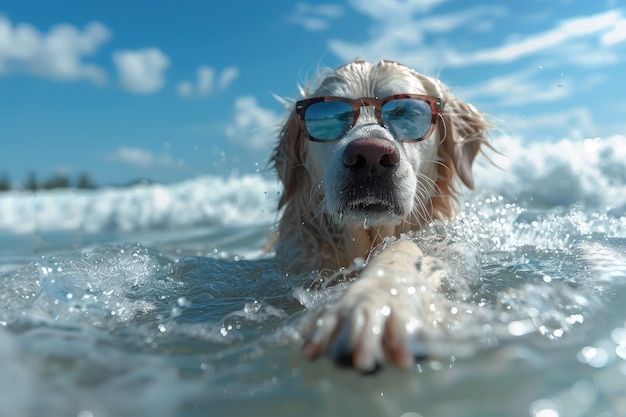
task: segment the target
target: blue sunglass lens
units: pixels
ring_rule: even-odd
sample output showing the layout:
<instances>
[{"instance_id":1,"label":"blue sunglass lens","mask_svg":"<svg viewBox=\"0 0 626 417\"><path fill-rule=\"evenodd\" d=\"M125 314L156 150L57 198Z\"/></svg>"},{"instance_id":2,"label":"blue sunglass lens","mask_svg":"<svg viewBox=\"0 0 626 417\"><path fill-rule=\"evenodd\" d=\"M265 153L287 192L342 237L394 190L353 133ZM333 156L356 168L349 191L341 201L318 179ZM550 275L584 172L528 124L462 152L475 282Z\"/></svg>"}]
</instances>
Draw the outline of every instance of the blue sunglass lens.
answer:
<instances>
[{"instance_id":1,"label":"blue sunglass lens","mask_svg":"<svg viewBox=\"0 0 626 417\"><path fill-rule=\"evenodd\" d=\"M338 139L346 133L351 127L354 115L354 111L349 103L338 101L325 101L312 104L306 109L304 116L304 121L307 131L311 137L320 140L334 140Z\"/></svg>"},{"instance_id":2,"label":"blue sunglass lens","mask_svg":"<svg viewBox=\"0 0 626 417\"><path fill-rule=\"evenodd\" d=\"M398 140L413 140L421 138L428 133L431 126L432 116L432 110L429 103L421 100L410 98L391 100L383 105L381 111L384 124L396 138Z\"/></svg>"}]
</instances>

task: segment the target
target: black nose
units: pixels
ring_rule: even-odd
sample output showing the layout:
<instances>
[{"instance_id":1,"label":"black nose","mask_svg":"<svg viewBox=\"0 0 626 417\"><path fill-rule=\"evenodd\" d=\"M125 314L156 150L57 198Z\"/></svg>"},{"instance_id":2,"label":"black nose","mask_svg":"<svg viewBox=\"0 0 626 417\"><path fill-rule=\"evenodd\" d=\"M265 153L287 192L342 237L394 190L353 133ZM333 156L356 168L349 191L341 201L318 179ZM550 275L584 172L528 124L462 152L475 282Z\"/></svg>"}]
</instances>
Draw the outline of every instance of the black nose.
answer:
<instances>
[{"instance_id":1,"label":"black nose","mask_svg":"<svg viewBox=\"0 0 626 417\"><path fill-rule=\"evenodd\" d=\"M380 176L389 169L394 167L400 163L400 155L396 146L388 140L376 138L360 138L348 144L344 152L343 159L344 166L354 172L358 172L367 175Z\"/></svg>"}]
</instances>

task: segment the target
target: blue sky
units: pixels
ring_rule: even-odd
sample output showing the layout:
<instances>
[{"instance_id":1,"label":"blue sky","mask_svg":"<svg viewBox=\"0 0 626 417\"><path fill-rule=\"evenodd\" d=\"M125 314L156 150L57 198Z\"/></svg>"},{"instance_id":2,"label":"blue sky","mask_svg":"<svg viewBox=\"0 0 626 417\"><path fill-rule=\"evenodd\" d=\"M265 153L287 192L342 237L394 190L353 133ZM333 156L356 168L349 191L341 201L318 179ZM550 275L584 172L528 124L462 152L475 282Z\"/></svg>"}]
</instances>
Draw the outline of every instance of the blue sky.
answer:
<instances>
[{"instance_id":1,"label":"blue sky","mask_svg":"<svg viewBox=\"0 0 626 417\"><path fill-rule=\"evenodd\" d=\"M74 176L87 171L99 185L123 183L139 178L170 182L205 174L241 173L264 169L284 108L273 96L297 98L297 83L305 84L320 66L335 67L355 58L397 60L427 74L439 76L456 94L492 116L504 133L530 141L578 140L626 133L626 6L617 0L600 1L532 0L525 1L397 0L350 0L331 2L188 1L145 1L23 0L0 3L0 175L7 173L14 182L24 182L29 172L35 172L41 180L58 173Z\"/></svg>"}]
</instances>

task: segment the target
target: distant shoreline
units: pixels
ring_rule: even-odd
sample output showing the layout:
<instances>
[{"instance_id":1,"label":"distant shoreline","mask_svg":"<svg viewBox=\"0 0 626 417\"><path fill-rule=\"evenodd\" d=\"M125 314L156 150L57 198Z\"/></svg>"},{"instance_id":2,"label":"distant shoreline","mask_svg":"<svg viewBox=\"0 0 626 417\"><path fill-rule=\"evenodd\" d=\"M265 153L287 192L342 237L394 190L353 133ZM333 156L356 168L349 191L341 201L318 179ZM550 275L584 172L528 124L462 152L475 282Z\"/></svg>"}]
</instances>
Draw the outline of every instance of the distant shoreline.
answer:
<instances>
[{"instance_id":1,"label":"distant shoreline","mask_svg":"<svg viewBox=\"0 0 626 417\"><path fill-rule=\"evenodd\" d=\"M89 174L83 173L76 176L74 182L69 175L57 174L50 177L44 180L38 180L35 174L31 173L28 177L26 183L12 182L7 174L0 176L0 193L12 191L33 191L63 189L96 190L107 187L120 188L127 188L139 185L147 185L158 184L159 182L143 178L130 181L126 183L101 185L96 183Z\"/></svg>"}]
</instances>

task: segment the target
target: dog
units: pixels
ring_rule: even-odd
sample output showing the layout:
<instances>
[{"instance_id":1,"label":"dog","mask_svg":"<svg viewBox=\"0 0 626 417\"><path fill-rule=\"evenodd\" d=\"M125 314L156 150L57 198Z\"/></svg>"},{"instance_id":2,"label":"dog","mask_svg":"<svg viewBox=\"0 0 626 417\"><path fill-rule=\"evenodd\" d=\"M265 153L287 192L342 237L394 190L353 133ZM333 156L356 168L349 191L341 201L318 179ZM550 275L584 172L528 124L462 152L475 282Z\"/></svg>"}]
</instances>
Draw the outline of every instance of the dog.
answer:
<instances>
[{"instance_id":1,"label":"dog","mask_svg":"<svg viewBox=\"0 0 626 417\"><path fill-rule=\"evenodd\" d=\"M489 145L487 134L490 124L482 113L454 96L439 80L419 73L402 64L391 61L369 62L353 61L329 73L319 81L317 87L301 91L303 98L292 108L280 133L271 160L283 187L279 205L281 212L274 249L277 259L293 272L318 271L323 276L339 270L360 270L338 300L316 313L309 330L303 337L303 354L310 359L325 355L364 372L374 371L386 363L405 368L413 366L419 354L415 345L433 314L426 294L440 286L443 270L440 260L425 255L414 240L403 238L405 234L425 228L431 221L453 219L460 187L474 188L472 164L482 148Z\"/></svg>"}]
</instances>

